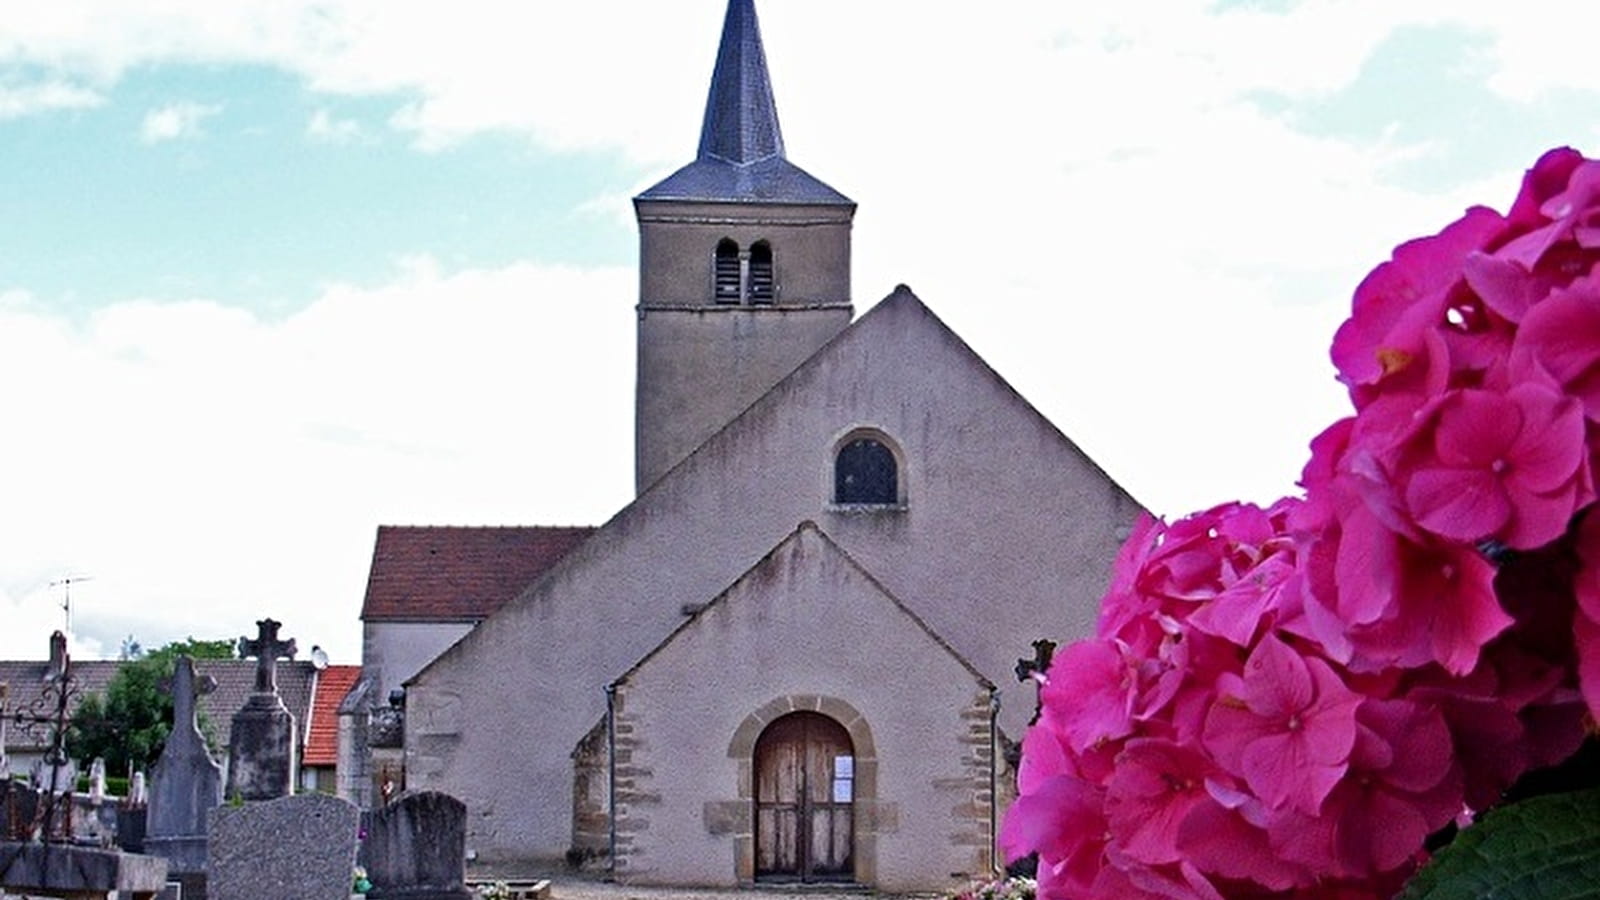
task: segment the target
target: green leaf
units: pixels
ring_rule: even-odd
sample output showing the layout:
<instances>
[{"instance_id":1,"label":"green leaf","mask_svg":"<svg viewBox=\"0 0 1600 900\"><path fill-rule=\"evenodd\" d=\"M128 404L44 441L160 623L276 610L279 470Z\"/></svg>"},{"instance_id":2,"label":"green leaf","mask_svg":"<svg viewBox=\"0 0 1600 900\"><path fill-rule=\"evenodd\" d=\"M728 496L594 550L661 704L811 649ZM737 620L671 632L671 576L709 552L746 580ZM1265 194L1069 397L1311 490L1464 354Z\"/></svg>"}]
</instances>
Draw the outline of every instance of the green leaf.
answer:
<instances>
[{"instance_id":1,"label":"green leaf","mask_svg":"<svg viewBox=\"0 0 1600 900\"><path fill-rule=\"evenodd\" d=\"M1412 879L1398 900L1577 900L1600 897L1600 788L1545 795L1497 808L1463 831Z\"/></svg>"}]
</instances>

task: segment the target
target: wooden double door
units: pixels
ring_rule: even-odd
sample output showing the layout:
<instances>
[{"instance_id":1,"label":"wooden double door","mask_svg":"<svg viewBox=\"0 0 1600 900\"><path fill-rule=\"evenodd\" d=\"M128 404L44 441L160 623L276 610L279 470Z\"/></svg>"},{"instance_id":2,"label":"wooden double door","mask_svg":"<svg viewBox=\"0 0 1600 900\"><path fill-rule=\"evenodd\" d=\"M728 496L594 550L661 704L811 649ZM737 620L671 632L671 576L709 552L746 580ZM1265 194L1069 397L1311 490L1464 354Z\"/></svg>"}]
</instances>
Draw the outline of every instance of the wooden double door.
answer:
<instances>
[{"instance_id":1,"label":"wooden double door","mask_svg":"<svg viewBox=\"0 0 1600 900\"><path fill-rule=\"evenodd\" d=\"M756 808L756 877L766 880L853 881L853 845L854 755L849 735L838 722L815 712L795 712L773 721L757 741L755 752Z\"/></svg>"}]
</instances>

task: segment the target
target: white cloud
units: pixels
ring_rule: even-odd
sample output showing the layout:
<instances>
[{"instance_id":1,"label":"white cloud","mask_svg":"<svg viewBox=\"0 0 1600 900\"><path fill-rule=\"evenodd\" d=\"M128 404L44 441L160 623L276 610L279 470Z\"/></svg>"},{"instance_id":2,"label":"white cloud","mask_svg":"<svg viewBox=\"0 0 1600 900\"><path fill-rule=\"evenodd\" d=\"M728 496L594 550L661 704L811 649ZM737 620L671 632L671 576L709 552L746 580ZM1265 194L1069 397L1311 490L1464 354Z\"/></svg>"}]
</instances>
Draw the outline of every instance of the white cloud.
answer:
<instances>
[{"instance_id":1,"label":"white cloud","mask_svg":"<svg viewBox=\"0 0 1600 900\"><path fill-rule=\"evenodd\" d=\"M306 136L314 142L332 144L347 144L361 139L365 135L359 122L353 119L338 119L326 109L315 110L306 127Z\"/></svg>"},{"instance_id":2,"label":"white cloud","mask_svg":"<svg viewBox=\"0 0 1600 900\"><path fill-rule=\"evenodd\" d=\"M218 105L207 105L190 102L178 102L148 111L141 122L140 137L143 142L152 144L171 140L196 138L202 134L202 121L221 112L222 107Z\"/></svg>"},{"instance_id":3,"label":"white cloud","mask_svg":"<svg viewBox=\"0 0 1600 900\"><path fill-rule=\"evenodd\" d=\"M277 323L207 301L121 303L76 324L18 295L0 305L0 383L37 387L8 394L0 454L0 488L8 512L0 520L0 658L37 655L61 615L51 581L70 574L94 577L72 593L79 637L111 653L129 631L149 647L185 636L230 637L270 613L306 646L317 642L343 660L359 658L358 610L377 524L594 524L610 514L630 496L632 355L625 344L605 339L630 330L628 297L635 278L622 269L591 272L528 265L446 273L424 258L408 261L392 284L370 288L333 284L306 310Z\"/></svg>"},{"instance_id":4,"label":"white cloud","mask_svg":"<svg viewBox=\"0 0 1600 900\"><path fill-rule=\"evenodd\" d=\"M0 121L53 111L90 108L101 105L104 101L103 96L94 90L62 81L44 81L20 85L0 83Z\"/></svg>"},{"instance_id":5,"label":"white cloud","mask_svg":"<svg viewBox=\"0 0 1600 900\"><path fill-rule=\"evenodd\" d=\"M670 162L690 148L725 0L621 0L606 4L572 4L543 0L508 7L497 0L460 0L447 6L362 0L172 0L81 0L65 4L30 4L9 12L0 40L0 64L52 66L99 85L136 66L173 62L265 64L302 76L318 92L355 95L399 93L409 98L392 122L429 148L443 148L487 129L520 132L559 150L607 149L652 163ZM842 104L866 92L873 116L902 117L903 104L961 107L974 98L1003 105L1037 93L1038 83L1007 82L1008 75L1046 61L1058 75L1087 75L1087 80L1050 80L1063 94L1123 105L1135 133L1158 129L1169 105L1202 110L1224 97L1253 89L1310 97L1335 91L1354 79L1367 55L1398 27L1454 23L1489 35L1498 65L1491 83L1509 95L1530 98L1558 87L1590 84L1583 28L1562 28L1561 0L1535 0L1536 7L1449 0L1305 0L1287 14L1241 8L1217 15L1213 0L1178 0L1157 4L1015 0L1000 10L926 5L912 0L815 0L809 3L763 3L760 9L782 104Z\"/></svg>"}]
</instances>

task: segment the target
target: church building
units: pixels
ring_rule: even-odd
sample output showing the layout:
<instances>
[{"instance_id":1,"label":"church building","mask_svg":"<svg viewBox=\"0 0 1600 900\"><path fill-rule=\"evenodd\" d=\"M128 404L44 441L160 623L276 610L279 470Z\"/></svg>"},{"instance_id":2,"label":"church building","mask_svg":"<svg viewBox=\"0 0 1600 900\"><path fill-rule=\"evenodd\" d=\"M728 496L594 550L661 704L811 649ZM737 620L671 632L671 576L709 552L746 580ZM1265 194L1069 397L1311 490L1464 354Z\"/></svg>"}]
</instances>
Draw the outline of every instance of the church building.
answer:
<instances>
[{"instance_id":1,"label":"church building","mask_svg":"<svg viewBox=\"0 0 1600 900\"><path fill-rule=\"evenodd\" d=\"M341 747L411 790L444 790L468 805L468 851L482 864L590 862L626 883L725 886L764 881L844 881L888 891L937 890L994 873L996 832L1011 783L1002 748L1021 738L1035 703L1013 671L1038 638L1065 641L1091 634L1114 555L1141 507L903 285L856 318L851 291L852 200L787 160L752 0L729 0L696 159L634 199L640 235L635 499L598 528L380 528L364 610L364 681L344 704L349 717L403 709L403 729Z\"/></svg>"}]
</instances>

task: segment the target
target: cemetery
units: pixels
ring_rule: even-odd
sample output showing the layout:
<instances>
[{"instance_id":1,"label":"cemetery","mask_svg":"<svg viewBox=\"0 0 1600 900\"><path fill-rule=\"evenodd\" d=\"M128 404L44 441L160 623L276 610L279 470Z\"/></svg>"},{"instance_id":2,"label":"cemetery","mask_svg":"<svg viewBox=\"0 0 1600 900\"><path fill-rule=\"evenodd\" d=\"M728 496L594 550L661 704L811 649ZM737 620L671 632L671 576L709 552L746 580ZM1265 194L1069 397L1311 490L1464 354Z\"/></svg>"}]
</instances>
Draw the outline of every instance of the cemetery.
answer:
<instances>
[{"instance_id":1,"label":"cemetery","mask_svg":"<svg viewBox=\"0 0 1600 900\"><path fill-rule=\"evenodd\" d=\"M289 900L347 900L358 886L367 897L418 900L472 900L465 873L465 806L454 798L431 792L407 793L376 809L363 811L350 802L324 793L295 793L296 722L277 691L277 665L296 654L295 641L279 639L279 622L264 618L255 637L239 638L239 656L255 660L255 690L235 716L226 759L213 758L199 727L196 700L216 688L214 679L197 675L193 659L180 655L168 686L174 712L171 732L150 774L136 773L126 797L107 796L103 762L92 765L87 793L78 793L76 768L64 749L76 686L64 636L58 631L51 639L51 665L43 696L54 704L26 712L0 704L0 733L9 726L43 729L50 747L27 781L0 778L0 896L71 898L75 900Z\"/></svg>"}]
</instances>

